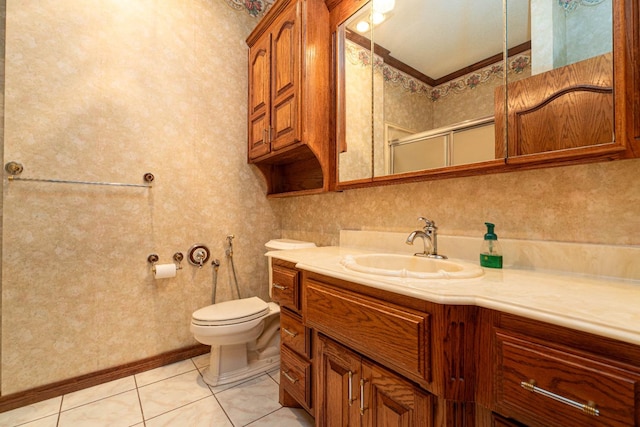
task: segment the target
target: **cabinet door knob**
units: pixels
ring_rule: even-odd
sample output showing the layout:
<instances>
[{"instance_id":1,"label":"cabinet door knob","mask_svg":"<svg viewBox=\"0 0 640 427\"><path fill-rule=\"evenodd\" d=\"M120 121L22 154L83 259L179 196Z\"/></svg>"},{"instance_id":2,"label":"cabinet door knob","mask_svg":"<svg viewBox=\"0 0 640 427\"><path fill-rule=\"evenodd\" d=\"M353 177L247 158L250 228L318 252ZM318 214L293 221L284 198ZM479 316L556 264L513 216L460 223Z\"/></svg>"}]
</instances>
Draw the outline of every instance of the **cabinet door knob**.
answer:
<instances>
[{"instance_id":1,"label":"cabinet door knob","mask_svg":"<svg viewBox=\"0 0 640 427\"><path fill-rule=\"evenodd\" d=\"M287 290L287 287L279 284L275 282L273 284L272 282L272 287L282 291Z\"/></svg>"}]
</instances>

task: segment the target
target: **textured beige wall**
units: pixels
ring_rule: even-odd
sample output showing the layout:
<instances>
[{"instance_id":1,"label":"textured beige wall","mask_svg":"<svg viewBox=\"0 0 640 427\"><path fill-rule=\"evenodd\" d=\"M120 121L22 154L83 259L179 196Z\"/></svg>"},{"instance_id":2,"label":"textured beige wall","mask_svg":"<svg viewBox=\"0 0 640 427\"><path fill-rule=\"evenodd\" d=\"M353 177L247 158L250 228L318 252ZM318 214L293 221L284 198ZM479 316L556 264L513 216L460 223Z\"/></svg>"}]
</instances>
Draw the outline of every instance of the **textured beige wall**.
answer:
<instances>
[{"instance_id":1,"label":"textured beige wall","mask_svg":"<svg viewBox=\"0 0 640 427\"><path fill-rule=\"evenodd\" d=\"M436 221L440 234L479 237L485 233L484 221L496 223L496 233L504 238L624 245L640 245L640 217L637 210L640 205L640 182L638 178L640 159L629 160L450 179L345 191L341 193L306 196L282 200L279 207L282 213L283 237L313 240L322 245L337 245L341 229L409 232L419 227L418 216L426 216Z\"/></svg>"},{"instance_id":2,"label":"textured beige wall","mask_svg":"<svg viewBox=\"0 0 640 427\"><path fill-rule=\"evenodd\" d=\"M246 38L257 21L244 11L233 10L222 0L105 1L101 0L8 0L7 5L5 162L13 159L25 165L24 177L53 178L141 183L143 173L152 172L156 178L153 189L120 188L19 182L4 183L4 247L2 263L2 395L147 357L196 343L188 329L192 311L210 303L212 272L210 264L200 270L184 262L175 279L153 280L147 254L158 253L161 263L169 263L174 252L186 252L193 243L205 243L222 263L218 280L219 300L230 298L230 270L224 256L224 236L235 233L235 262L243 296L258 295L267 299L267 274L263 243L279 234L279 221L272 203L264 196L266 188L260 174L246 163Z\"/></svg>"}]
</instances>

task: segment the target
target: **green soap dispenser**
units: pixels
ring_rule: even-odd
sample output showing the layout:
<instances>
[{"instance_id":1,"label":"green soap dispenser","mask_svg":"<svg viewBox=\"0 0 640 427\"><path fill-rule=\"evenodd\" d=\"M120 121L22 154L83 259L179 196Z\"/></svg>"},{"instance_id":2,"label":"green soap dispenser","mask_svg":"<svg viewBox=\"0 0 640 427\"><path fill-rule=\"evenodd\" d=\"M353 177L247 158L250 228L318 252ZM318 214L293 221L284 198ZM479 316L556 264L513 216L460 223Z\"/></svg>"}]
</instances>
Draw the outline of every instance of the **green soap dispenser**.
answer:
<instances>
[{"instance_id":1,"label":"green soap dispenser","mask_svg":"<svg viewBox=\"0 0 640 427\"><path fill-rule=\"evenodd\" d=\"M480 255L480 265L484 267L495 268L502 268L502 251L497 236L494 232L494 224L486 222L487 232L484 237Z\"/></svg>"}]
</instances>

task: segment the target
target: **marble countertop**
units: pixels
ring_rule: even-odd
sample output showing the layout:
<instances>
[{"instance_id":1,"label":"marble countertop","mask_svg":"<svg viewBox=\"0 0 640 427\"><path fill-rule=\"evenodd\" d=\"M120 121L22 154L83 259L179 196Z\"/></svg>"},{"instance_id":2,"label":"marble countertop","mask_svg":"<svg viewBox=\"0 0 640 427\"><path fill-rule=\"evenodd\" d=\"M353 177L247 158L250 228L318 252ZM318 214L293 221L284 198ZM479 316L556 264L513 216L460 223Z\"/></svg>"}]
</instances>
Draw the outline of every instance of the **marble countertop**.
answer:
<instances>
[{"instance_id":1,"label":"marble countertop","mask_svg":"<svg viewBox=\"0 0 640 427\"><path fill-rule=\"evenodd\" d=\"M348 270L340 262L345 256L372 253L376 251L344 247L319 247L315 248L267 252L267 256L295 263L297 268L441 304L475 305L615 339L640 346L640 281L608 279L570 274L513 269L484 269L484 275L478 278L458 280L419 280L407 278L377 276Z\"/></svg>"}]
</instances>

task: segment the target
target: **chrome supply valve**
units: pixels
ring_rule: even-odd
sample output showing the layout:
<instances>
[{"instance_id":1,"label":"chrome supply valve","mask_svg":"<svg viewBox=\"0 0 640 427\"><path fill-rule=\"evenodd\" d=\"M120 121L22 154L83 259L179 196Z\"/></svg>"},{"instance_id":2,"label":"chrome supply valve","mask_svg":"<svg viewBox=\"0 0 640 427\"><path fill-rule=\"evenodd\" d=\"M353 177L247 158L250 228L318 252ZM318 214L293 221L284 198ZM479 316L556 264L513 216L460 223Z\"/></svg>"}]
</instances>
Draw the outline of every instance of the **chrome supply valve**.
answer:
<instances>
[{"instance_id":1,"label":"chrome supply valve","mask_svg":"<svg viewBox=\"0 0 640 427\"><path fill-rule=\"evenodd\" d=\"M439 259L446 259L448 256L437 254L437 227L435 222L424 217L419 217L418 221L424 221L425 225L422 230L416 230L410 233L406 240L406 244L413 245L414 240L417 236L423 239L424 249L422 253L416 253L413 255ZM428 242L431 250L427 250L427 242Z\"/></svg>"}]
</instances>

